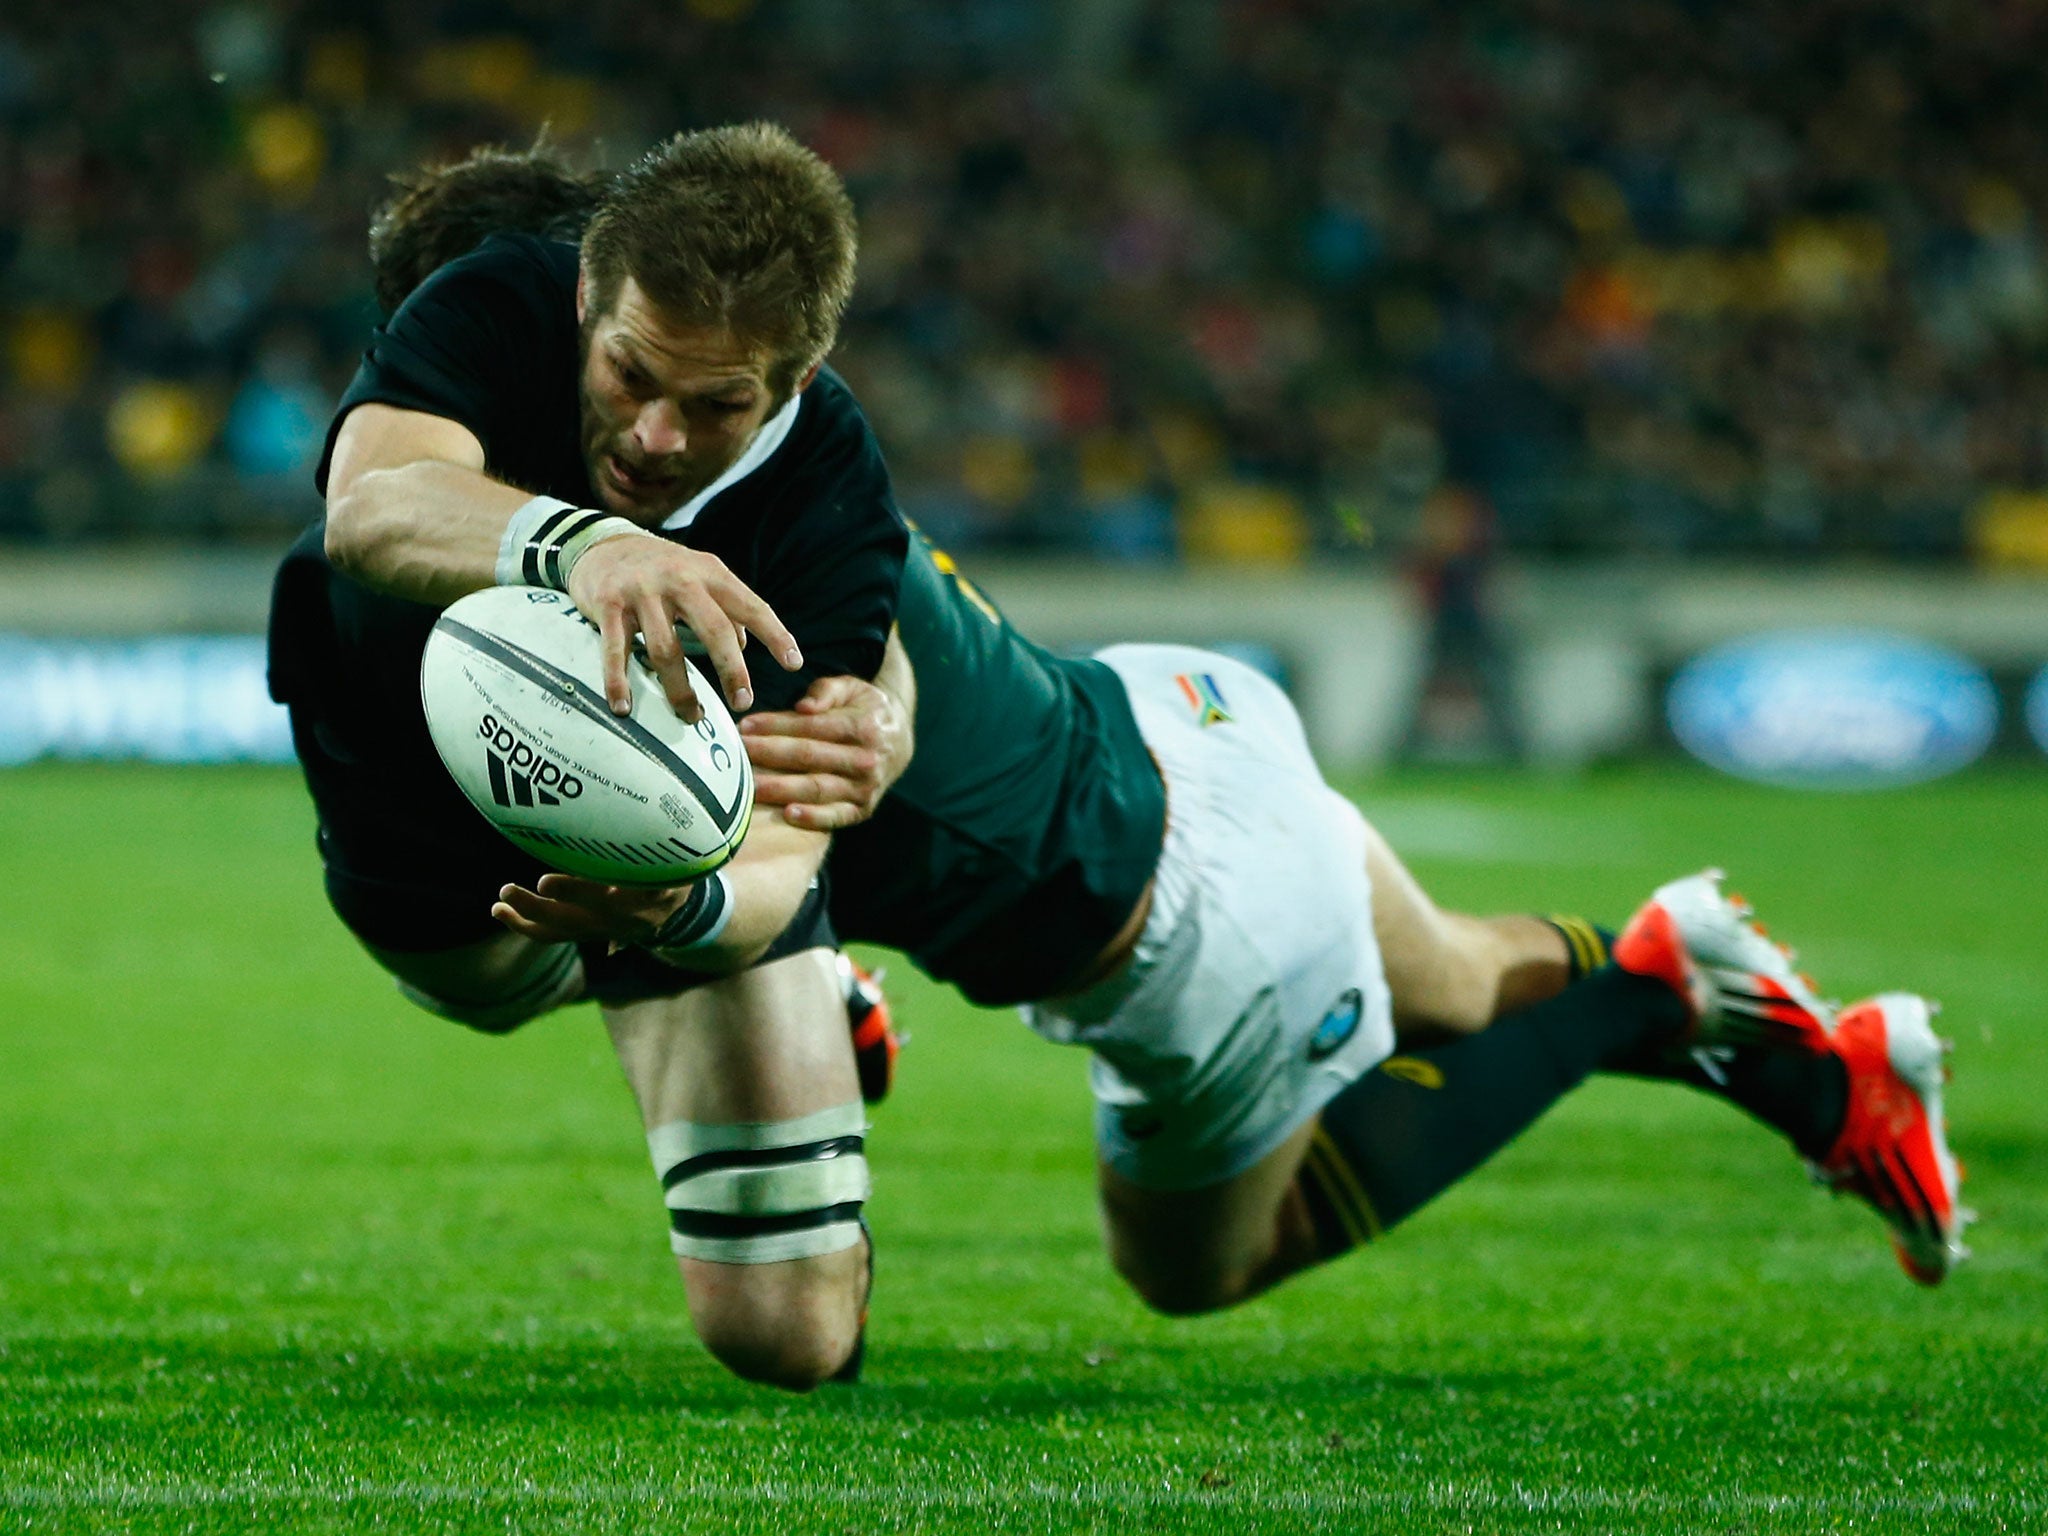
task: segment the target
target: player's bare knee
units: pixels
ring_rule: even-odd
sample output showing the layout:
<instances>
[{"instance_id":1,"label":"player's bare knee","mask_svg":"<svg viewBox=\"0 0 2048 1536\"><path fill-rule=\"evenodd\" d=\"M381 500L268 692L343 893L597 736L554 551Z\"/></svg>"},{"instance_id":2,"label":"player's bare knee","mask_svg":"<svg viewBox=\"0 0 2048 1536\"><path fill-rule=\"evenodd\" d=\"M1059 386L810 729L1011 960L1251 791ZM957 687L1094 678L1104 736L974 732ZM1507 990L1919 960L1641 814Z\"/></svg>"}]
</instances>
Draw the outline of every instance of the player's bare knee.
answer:
<instances>
[{"instance_id":1,"label":"player's bare knee","mask_svg":"<svg viewBox=\"0 0 2048 1536\"><path fill-rule=\"evenodd\" d=\"M1233 1274L1227 1267L1194 1261L1186 1254L1157 1254L1133 1243L1116 1241L1113 1236L1110 1248L1111 1265L1147 1308L1167 1316L1193 1316L1228 1308L1250 1295L1250 1274Z\"/></svg>"},{"instance_id":2,"label":"player's bare knee","mask_svg":"<svg viewBox=\"0 0 2048 1536\"><path fill-rule=\"evenodd\" d=\"M864 1243L800 1260L758 1265L679 1260L693 1324L704 1346L729 1369L744 1379L795 1391L807 1391L833 1376L846 1363L858 1342L866 1300L867 1267Z\"/></svg>"},{"instance_id":3,"label":"player's bare knee","mask_svg":"<svg viewBox=\"0 0 2048 1536\"><path fill-rule=\"evenodd\" d=\"M701 1342L725 1367L745 1380L804 1393L831 1378L845 1363L854 1348L859 1329L860 1298L855 1286L843 1280L809 1285L728 1285L701 1299L698 1287L691 1288L691 1311Z\"/></svg>"},{"instance_id":4,"label":"player's bare knee","mask_svg":"<svg viewBox=\"0 0 2048 1536\"><path fill-rule=\"evenodd\" d=\"M1190 1317L1225 1309L1244 1299L1248 1289L1221 1272L1177 1271L1139 1265L1118 1264L1120 1275L1149 1309L1166 1316Z\"/></svg>"}]
</instances>

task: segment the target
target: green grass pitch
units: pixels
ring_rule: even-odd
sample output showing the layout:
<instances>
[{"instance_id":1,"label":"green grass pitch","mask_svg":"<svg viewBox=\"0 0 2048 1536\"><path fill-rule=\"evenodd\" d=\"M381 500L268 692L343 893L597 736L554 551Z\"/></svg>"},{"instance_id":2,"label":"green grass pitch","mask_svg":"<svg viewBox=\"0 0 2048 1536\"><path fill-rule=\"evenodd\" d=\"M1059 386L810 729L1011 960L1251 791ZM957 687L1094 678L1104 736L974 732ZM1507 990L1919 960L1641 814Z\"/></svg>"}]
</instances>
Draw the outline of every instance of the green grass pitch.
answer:
<instances>
[{"instance_id":1,"label":"green grass pitch","mask_svg":"<svg viewBox=\"0 0 2048 1536\"><path fill-rule=\"evenodd\" d=\"M1083 1058L1035 1041L1011 1015L977 1015L897 968L891 986L914 1041L873 1135L879 1268L867 1383L793 1399L729 1380L691 1340L632 1110L590 1009L491 1041L413 1013L350 944L320 900L304 793L287 771L18 769L0 782L0 1531L1028 1532L1497 1531L1921 1532L2048 1529L2048 1080L2043 1041L2048 776L2014 768L1884 797L1799 798L1664 768L1565 781L1436 775L1361 784L1358 798L1447 904L1622 916L1661 878L1720 861L1836 994L1907 985L1942 997L1956 1053L1954 1139L1971 1168L1978 1258L1937 1293L1909 1285L1868 1212L1810 1189L1784 1148L1725 1108L1661 1085L1594 1083L1497 1161L1381 1244L1227 1316L1155 1319L1119 1290L1095 1236Z\"/></svg>"}]
</instances>

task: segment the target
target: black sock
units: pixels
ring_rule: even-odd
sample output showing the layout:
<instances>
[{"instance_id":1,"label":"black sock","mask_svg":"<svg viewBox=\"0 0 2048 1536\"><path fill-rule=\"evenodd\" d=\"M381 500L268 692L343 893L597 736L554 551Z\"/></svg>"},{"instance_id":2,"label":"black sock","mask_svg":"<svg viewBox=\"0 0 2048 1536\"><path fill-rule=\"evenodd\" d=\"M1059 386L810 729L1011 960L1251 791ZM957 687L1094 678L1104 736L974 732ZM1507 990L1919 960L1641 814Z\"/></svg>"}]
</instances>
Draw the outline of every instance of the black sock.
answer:
<instances>
[{"instance_id":1,"label":"black sock","mask_svg":"<svg viewBox=\"0 0 2048 1536\"><path fill-rule=\"evenodd\" d=\"M1847 1072L1838 1058L1759 1047L1735 1047L1714 1061L1718 1078L1689 1055L1675 1055L1656 1045L1602 1065L1602 1069L1681 1083L1728 1101L1786 1137L1804 1157L1822 1159L1838 1137L1847 1109ZM1610 961L1615 934L1576 916L1552 915L1545 918L1565 938L1573 982Z\"/></svg>"},{"instance_id":2,"label":"black sock","mask_svg":"<svg viewBox=\"0 0 2048 1536\"><path fill-rule=\"evenodd\" d=\"M1691 1055L1676 1055L1657 1047L1629 1052L1609 1064L1604 1070L1685 1084L1733 1104L1787 1138L1803 1157L1823 1159L1839 1135L1846 1116L1848 1092L1847 1069L1838 1057L1776 1047L1744 1046L1718 1048L1710 1057L1712 1069Z\"/></svg>"},{"instance_id":3,"label":"black sock","mask_svg":"<svg viewBox=\"0 0 2048 1536\"><path fill-rule=\"evenodd\" d=\"M1590 1074L1614 1059L1632 1059L1673 1042L1688 1022L1686 1004L1664 984L1607 966L1552 998L1503 1017L1483 1032L1427 1049L1398 1054L1342 1091L1323 1110L1298 1179L1324 1253L1327 1257L1390 1228L1487 1160Z\"/></svg>"}]
</instances>

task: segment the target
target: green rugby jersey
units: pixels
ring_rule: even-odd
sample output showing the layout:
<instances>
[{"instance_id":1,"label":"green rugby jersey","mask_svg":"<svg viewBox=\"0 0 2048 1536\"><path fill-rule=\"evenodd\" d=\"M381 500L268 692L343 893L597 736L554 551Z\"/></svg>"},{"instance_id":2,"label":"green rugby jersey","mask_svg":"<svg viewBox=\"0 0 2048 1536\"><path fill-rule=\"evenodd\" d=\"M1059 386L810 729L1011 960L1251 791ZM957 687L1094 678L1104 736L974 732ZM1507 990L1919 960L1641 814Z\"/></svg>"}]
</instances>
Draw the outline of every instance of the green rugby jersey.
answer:
<instances>
[{"instance_id":1,"label":"green rugby jersey","mask_svg":"<svg viewBox=\"0 0 2048 1536\"><path fill-rule=\"evenodd\" d=\"M1118 931L1143 895L1159 856L1166 822L1164 789L1116 674L1093 660L1060 658L1024 639L922 534L912 534L899 593L897 624L917 681L915 760L871 819L836 836L830 860L831 914L841 936L902 948L926 971L985 1005L1040 1000L1072 985Z\"/></svg>"}]
</instances>

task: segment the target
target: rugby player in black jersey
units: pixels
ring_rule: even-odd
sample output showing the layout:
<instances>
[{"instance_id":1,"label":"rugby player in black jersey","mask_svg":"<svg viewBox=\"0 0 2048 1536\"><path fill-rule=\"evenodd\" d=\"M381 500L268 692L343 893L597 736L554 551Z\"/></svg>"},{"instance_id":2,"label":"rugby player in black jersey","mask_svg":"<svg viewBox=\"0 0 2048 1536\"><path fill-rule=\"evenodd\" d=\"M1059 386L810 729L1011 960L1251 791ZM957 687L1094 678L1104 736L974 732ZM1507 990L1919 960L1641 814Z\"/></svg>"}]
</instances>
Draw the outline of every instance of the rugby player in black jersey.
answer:
<instances>
[{"instance_id":1,"label":"rugby player in black jersey","mask_svg":"<svg viewBox=\"0 0 2048 1536\"><path fill-rule=\"evenodd\" d=\"M866 1283L864 1119L848 1029L848 1005L818 877L830 825L878 796L909 718L866 682L883 665L906 540L877 447L848 391L823 365L854 278L854 221L836 174L778 130L756 125L677 136L607 184L601 203L558 177L586 230L579 245L525 232L484 239L435 203L450 183L426 175L380 220L381 266L403 292L336 411L320 473L327 517L282 562L272 603L271 668L316 804L327 891L339 916L411 998L430 1010L494 1032L586 995L599 1000L671 1195L675 1244L694 1322L710 1348L741 1374L801 1388L855 1365ZM802 722L803 736L753 744L764 799L784 802L783 816L759 816L738 859L640 947L533 940L507 932L491 915L501 892L547 887L542 868L503 841L460 800L426 736L417 683L420 650L442 606L495 581L559 584L604 634L607 692L625 708L625 659L635 637L679 710L696 711L679 635L694 635L737 712L760 705Z\"/></svg>"},{"instance_id":2,"label":"rugby player in black jersey","mask_svg":"<svg viewBox=\"0 0 2048 1536\"><path fill-rule=\"evenodd\" d=\"M1093 1050L1102 1205L1113 1262L1145 1300L1176 1313L1228 1306L1386 1230L1472 1170L1595 1070L1669 1078L1722 1097L1779 1130L1819 1173L1878 1208L1912 1277L1937 1282L1960 1257L1959 1173L1942 1137L1939 1052L1921 999L1891 993L1837 1016L1709 874L1674 880L1653 895L1618 939L1579 918L1470 917L1438 909L1358 811L1323 784L1291 705L1271 682L1227 658L1177 646L1120 646L1089 659L1059 658L1023 639L942 552L913 534L898 589L896 629L915 684L915 756L868 820L838 833L830 857L832 918L841 937L890 944L979 1003L1019 1003L1040 1033ZM549 900L521 891L500 916L532 936L641 935L678 899L554 877ZM766 715L750 728L802 733L803 719Z\"/></svg>"}]
</instances>

